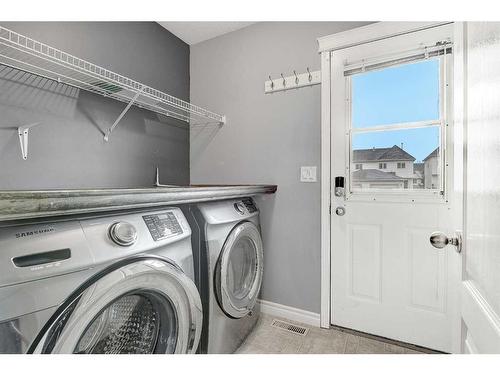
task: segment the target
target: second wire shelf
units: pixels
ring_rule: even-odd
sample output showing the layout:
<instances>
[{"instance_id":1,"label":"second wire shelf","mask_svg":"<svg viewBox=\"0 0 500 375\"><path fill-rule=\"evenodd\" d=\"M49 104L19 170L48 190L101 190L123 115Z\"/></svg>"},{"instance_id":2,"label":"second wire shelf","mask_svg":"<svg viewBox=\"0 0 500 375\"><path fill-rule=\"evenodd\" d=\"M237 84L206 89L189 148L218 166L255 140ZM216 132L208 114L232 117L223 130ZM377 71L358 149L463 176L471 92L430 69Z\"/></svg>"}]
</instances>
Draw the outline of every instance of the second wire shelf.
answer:
<instances>
[{"instance_id":1,"label":"second wire shelf","mask_svg":"<svg viewBox=\"0 0 500 375\"><path fill-rule=\"evenodd\" d=\"M204 121L210 123L226 124L226 117L178 98L126 77L35 40L0 26L0 64L5 65L63 83L78 88L128 103L126 107L106 132L104 139L108 140L109 136L124 115L132 105L187 122L192 124L197 121Z\"/></svg>"}]
</instances>

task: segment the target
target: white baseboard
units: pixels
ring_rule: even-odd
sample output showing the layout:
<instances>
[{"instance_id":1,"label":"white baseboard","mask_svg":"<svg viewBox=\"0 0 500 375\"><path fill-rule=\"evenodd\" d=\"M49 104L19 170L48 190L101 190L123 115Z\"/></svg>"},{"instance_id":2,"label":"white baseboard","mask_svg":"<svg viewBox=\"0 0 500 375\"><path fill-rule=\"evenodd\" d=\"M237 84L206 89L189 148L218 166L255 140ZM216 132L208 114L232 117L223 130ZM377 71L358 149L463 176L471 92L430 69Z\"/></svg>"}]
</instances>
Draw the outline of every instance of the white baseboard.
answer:
<instances>
[{"instance_id":1,"label":"white baseboard","mask_svg":"<svg viewBox=\"0 0 500 375\"><path fill-rule=\"evenodd\" d=\"M320 314L276 303L268 301L263 300L259 300L260 305L262 313L267 314L273 315L277 317L288 319L297 322L317 327L320 327Z\"/></svg>"}]
</instances>

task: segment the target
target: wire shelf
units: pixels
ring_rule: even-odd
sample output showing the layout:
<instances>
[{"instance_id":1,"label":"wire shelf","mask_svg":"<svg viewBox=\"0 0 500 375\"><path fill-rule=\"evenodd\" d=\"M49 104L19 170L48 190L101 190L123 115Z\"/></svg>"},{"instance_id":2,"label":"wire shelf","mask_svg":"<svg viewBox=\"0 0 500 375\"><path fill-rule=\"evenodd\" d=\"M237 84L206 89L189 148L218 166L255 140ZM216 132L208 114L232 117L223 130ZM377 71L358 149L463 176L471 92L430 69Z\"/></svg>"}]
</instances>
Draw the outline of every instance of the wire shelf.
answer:
<instances>
[{"instance_id":1,"label":"wire shelf","mask_svg":"<svg viewBox=\"0 0 500 375\"><path fill-rule=\"evenodd\" d=\"M226 124L225 116L215 113L116 73L30 38L0 26L0 64L5 65L63 83L78 88L118 100L129 104L122 114L108 131L108 135L127 110L133 105L170 117L190 123L201 119L220 124Z\"/></svg>"}]
</instances>

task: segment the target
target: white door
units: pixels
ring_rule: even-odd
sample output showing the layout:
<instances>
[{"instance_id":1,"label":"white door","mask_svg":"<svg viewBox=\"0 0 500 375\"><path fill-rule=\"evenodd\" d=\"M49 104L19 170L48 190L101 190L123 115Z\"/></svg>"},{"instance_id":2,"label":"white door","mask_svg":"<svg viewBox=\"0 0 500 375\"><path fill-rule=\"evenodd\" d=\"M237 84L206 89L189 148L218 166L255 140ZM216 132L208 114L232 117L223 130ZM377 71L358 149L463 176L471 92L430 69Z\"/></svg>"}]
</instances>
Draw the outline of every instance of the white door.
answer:
<instances>
[{"instance_id":1,"label":"white door","mask_svg":"<svg viewBox=\"0 0 500 375\"><path fill-rule=\"evenodd\" d=\"M335 51L331 53L332 186L341 187L344 177L344 189L335 189L340 196L332 194L331 239L331 277L332 283L331 324L447 352L459 352L460 315L457 296L461 269L461 256L451 248L439 249L432 247L429 240L431 233L438 230L450 235L462 228L461 163L455 160L462 150L461 140L457 143L452 113L453 85L453 25L446 25Z\"/></svg>"},{"instance_id":2,"label":"white door","mask_svg":"<svg viewBox=\"0 0 500 375\"><path fill-rule=\"evenodd\" d=\"M464 353L500 353L500 243L499 239L500 227L500 173L498 169L500 157L500 71L500 23L478 22L467 23L467 79L465 83L467 102L467 137L468 141L467 164L467 187L465 224L464 269L461 300L461 310L463 325Z\"/></svg>"}]
</instances>

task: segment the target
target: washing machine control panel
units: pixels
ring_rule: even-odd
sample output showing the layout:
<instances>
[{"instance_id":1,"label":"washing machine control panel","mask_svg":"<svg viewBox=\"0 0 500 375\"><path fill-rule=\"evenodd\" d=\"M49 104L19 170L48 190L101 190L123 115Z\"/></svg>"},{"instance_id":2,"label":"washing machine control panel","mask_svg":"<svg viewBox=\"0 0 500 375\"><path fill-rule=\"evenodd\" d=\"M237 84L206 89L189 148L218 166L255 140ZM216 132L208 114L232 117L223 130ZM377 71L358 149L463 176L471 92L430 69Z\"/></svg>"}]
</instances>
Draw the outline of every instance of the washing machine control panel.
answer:
<instances>
[{"instance_id":1,"label":"washing machine control panel","mask_svg":"<svg viewBox=\"0 0 500 375\"><path fill-rule=\"evenodd\" d=\"M164 239L177 235L182 234L183 232L182 228L173 211L167 211L160 213L143 216L143 218L154 241L158 241Z\"/></svg>"}]
</instances>

